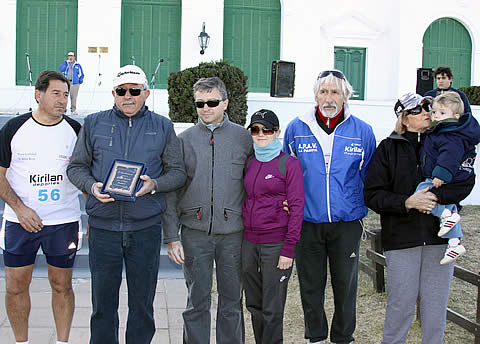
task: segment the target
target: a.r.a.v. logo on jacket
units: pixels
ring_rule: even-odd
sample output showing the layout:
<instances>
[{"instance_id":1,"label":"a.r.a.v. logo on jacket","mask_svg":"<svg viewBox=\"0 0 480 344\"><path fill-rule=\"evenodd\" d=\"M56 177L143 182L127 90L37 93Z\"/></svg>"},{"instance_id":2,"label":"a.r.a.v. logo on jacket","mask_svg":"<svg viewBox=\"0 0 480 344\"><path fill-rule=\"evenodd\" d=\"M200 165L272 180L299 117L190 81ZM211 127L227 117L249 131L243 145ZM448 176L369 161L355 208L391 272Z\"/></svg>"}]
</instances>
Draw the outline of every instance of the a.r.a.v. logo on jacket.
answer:
<instances>
[{"instance_id":1,"label":"a.r.a.v. logo on jacket","mask_svg":"<svg viewBox=\"0 0 480 344\"><path fill-rule=\"evenodd\" d=\"M297 153L302 153L317 152L318 150L318 143L314 142L310 142L312 143L299 143L297 149Z\"/></svg>"}]
</instances>

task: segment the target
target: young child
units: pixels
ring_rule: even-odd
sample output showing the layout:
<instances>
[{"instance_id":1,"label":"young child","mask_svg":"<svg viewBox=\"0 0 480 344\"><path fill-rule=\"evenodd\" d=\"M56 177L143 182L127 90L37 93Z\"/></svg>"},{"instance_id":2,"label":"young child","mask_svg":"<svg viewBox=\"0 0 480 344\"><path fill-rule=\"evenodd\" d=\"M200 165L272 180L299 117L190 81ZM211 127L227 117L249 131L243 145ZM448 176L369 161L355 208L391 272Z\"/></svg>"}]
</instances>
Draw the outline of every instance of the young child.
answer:
<instances>
[{"instance_id":1,"label":"young child","mask_svg":"<svg viewBox=\"0 0 480 344\"><path fill-rule=\"evenodd\" d=\"M470 112L464 113L464 105L459 95L454 92L447 92L438 96L433 100L432 109L432 130L428 131L421 153L421 161L422 175L428 179L418 186L417 190L429 187L439 188L445 183L455 183L464 181L471 177L474 172L473 167L476 155L475 146L480 142L480 126ZM440 218L440 229L437 235L443 238L448 238L448 247L440 264L449 264L467 252L459 240L463 236L460 224L460 217L455 204L445 205L437 204L430 213Z\"/></svg>"}]
</instances>

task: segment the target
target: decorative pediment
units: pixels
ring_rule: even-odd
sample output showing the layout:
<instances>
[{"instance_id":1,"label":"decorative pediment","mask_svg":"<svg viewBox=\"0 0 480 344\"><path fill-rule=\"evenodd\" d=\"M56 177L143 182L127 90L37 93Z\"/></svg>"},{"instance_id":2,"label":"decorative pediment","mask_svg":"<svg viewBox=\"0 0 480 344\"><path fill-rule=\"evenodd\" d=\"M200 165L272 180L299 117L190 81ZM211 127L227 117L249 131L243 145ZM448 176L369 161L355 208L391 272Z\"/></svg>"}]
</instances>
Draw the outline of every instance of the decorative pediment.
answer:
<instances>
[{"instance_id":1,"label":"decorative pediment","mask_svg":"<svg viewBox=\"0 0 480 344\"><path fill-rule=\"evenodd\" d=\"M330 21L322 25L321 26L321 32L325 34L328 39L343 38L355 38L372 40L377 39L380 35L384 33L385 29L360 13L356 11L350 11L342 15L334 18Z\"/></svg>"}]
</instances>

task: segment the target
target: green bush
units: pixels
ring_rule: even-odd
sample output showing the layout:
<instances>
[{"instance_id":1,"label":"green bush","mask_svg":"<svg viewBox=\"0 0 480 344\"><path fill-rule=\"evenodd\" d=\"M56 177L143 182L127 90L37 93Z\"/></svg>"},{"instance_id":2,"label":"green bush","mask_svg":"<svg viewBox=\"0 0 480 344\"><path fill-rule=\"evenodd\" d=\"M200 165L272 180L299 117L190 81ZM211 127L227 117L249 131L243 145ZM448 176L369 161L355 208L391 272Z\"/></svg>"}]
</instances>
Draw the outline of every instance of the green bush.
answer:
<instances>
[{"instance_id":1,"label":"green bush","mask_svg":"<svg viewBox=\"0 0 480 344\"><path fill-rule=\"evenodd\" d=\"M469 86L467 87L462 87L458 89L462 91L466 94L466 95L471 105L480 105L480 86Z\"/></svg>"},{"instance_id":2,"label":"green bush","mask_svg":"<svg viewBox=\"0 0 480 344\"><path fill-rule=\"evenodd\" d=\"M227 89L229 101L227 112L230 120L243 126L246 122L247 110L247 77L242 70L223 61L209 63L202 63L195 67L189 68L179 72L171 73L168 79L168 90L169 116L173 122L178 122L197 123L198 117L194 103L193 84L201 78L217 76L224 82Z\"/></svg>"}]
</instances>

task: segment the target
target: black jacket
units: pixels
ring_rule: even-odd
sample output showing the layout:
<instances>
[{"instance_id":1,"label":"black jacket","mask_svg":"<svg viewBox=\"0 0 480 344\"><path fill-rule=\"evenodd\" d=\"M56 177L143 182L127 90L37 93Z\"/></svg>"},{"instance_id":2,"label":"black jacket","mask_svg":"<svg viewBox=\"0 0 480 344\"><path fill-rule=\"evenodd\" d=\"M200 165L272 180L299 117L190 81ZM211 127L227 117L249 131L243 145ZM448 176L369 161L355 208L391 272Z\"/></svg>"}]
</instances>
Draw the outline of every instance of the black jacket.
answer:
<instances>
[{"instance_id":1,"label":"black jacket","mask_svg":"<svg viewBox=\"0 0 480 344\"><path fill-rule=\"evenodd\" d=\"M414 193L417 186L422 180L421 170L419 164L419 156L420 146L426 136L408 132L403 135L393 133L379 144L368 171L364 188L365 201L367 206L381 215L382 241L384 250L402 249L425 245L431 245L446 244L448 240L437 237L437 233L439 229L439 219L433 216L421 213L414 209L408 210L404 207L406 199ZM458 203L470 193L474 185L475 179L474 175L469 180L459 183L447 184L438 189L431 190L437 195L440 204Z\"/></svg>"}]
</instances>

